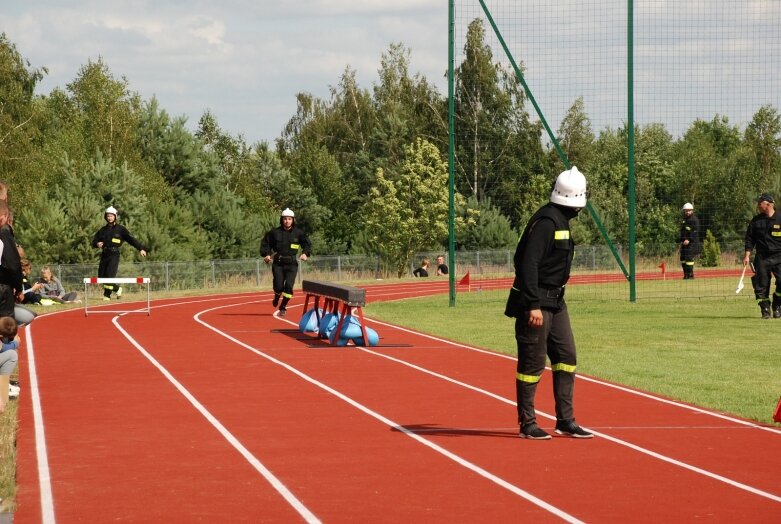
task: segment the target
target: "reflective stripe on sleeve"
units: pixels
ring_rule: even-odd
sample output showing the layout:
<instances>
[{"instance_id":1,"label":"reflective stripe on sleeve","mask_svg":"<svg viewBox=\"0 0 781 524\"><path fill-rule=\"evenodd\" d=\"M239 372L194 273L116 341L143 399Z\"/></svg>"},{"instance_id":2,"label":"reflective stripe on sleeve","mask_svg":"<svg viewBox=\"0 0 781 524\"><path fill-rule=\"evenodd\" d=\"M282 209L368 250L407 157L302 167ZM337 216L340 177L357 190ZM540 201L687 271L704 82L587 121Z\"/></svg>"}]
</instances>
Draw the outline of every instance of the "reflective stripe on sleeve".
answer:
<instances>
[{"instance_id":1,"label":"reflective stripe on sleeve","mask_svg":"<svg viewBox=\"0 0 781 524\"><path fill-rule=\"evenodd\" d=\"M557 240L569 240L570 238L570 231L568 230L556 230L554 234L554 239Z\"/></svg>"}]
</instances>

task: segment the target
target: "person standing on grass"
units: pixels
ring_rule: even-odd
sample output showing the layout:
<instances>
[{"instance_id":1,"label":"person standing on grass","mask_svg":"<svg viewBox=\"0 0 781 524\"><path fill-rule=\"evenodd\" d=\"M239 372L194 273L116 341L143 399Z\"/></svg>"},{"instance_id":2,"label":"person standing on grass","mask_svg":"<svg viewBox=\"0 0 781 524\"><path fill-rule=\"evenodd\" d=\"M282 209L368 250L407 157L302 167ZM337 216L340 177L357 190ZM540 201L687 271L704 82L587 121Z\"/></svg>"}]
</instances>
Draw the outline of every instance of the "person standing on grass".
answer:
<instances>
[{"instance_id":1,"label":"person standing on grass","mask_svg":"<svg viewBox=\"0 0 781 524\"><path fill-rule=\"evenodd\" d=\"M280 226L267 232L261 241L260 254L266 264L272 263L273 285L274 294L273 307L279 306L279 316L285 317L286 313L286 307L293 294L293 288L298 269L297 254L301 250L300 261L306 261L311 254L311 244L305 232L296 226L294 212L289 208L285 208L280 215Z\"/></svg>"},{"instance_id":2,"label":"person standing on grass","mask_svg":"<svg viewBox=\"0 0 781 524\"><path fill-rule=\"evenodd\" d=\"M771 319L771 301L770 297L771 277L775 277L775 291L772 298L772 318L781 318L781 215L775 209L774 199L770 194L764 193L757 198L757 209L759 213L753 217L749 224L746 232L744 244L745 250L743 261L744 268L749 264L752 251L756 251L754 259L754 266L755 274L751 279L755 294L763 319Z\"/></svg>"},{"instance_id":3,"label":"person standing on grass","mask_svg":"<svg viewBox=\"0 0 781 524\"><path fill-rule=\"evenodd\" d=\"M516 381L517 411L521 437L534 440L551 439L550 435L537 424L534 401L537 387L545 367L546 355L550 358L553 377L553 392L555 401L556 421L555 432L560 435L583 439L592 438L592 434L575 423L573 402L576 361L576 347L564 296L565 286L569 278L574 252L569 223L586 204L586 178L574 167L558 175L548 204L541 207L529 220L519 242L514 256L515 278L507 302L505 315L516 318L515 330L518 352Z\"/></svg>"},{"instance_id":4,"label":"person standing on grass","mask_svg":"<svg viewBox=\"0 0 781 524\"><path fill-rule=\"evenodd\" d=\"M680 259L683 270L683 279L694 279L694 272L695 258L700 252L699 225L699 221L694 212L694 208L692 204L687 202L682 207L683 218L681 224L679 237L680 249Z\"/></svg>"},{"instance_id":5,"label":"person standing on grass","mask_svg":"<svg viewBox=\"0 0 781 524\"><path fill-rule=\"evenodd\" d=\"M413 271L413 277L429 277L428 270L430 263L428 257L424 257L421 261L421 265Z\"/></svg>"},{"instance_id":6,"label":"person standing on grass","mask_svg":"<svg viewBox=\"0 0 781 524\"><path fill-rule=\"evenodd\" d=\"M441 276L448 275L449 271L448 267L445 263L445 259L443 255L439 255L436 259L437 267L436 275Z\"/></svg>"},{"instance_id":7,"label":"person standing on grass","mask_svg":"<svg viewBox=\"0 0 781 524\"><path fill-rule=\"evenodd\" d=\"M120 246L126 242L138 250L142 257L147 257L147 251L140 242L135 239L124 226L118 224L118 211L111 205L106 210L104 214L105 225L97 231L92 240L92 247L102 249L98 272L98 278L113 278L117 276L120 258ZM116 298L120 299L122 295L122 287L116 284L104 284L103 300L110 300L112 292L116 292Z\"/></svg>"}]
</instances>

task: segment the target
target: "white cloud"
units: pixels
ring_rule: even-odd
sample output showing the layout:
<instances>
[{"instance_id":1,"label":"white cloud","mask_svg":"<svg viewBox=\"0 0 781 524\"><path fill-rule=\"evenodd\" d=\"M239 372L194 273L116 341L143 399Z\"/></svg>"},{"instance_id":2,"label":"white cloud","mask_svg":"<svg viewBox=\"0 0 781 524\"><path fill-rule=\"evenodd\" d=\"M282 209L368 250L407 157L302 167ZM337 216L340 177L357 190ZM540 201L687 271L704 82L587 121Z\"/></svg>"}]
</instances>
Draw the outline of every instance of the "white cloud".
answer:
<instances>
[{"instance_id":1,"label":"white cloud","mask_svg":"<svg viewBox=\"0 0 781 524\"><path fill-rule=\"evenodd\" d=\"M447 4L441 0L221 0L37 0L9 3L0 14L0 26L34 67L46 66L50 71L38 90L44 93L73 81L81 65L101 57L116 77L124 76L145 99L156 95L164 109L174 115L187 115L193 128L203 111L210 108L227 132L244 134L248 140L275 139L295 110L295 94L303 90L326 98L347 65L357 72L359 83L368 89L376 79L382 53L398 41L411 50L410 72L423 74L445 94L447 61ZM729 90L769 83L778 107L780 79L778 31L767 30L767 24L779 25L781 2L754 1L756 12L740 18L733 9L710 9L714 2L660 0L637 5L636 50L638 63L637 78L658 92L637 92L638 102L648 100L637 115L658 114L661 107L680 114L695 101L699 112L709 111L696 98L697 90L713 90L714 60L722 66L722 77L738 84L725 87L711 99L726 106L744 103L739 95L729 99ZM576 96L584 95L595 124L621 125L625 95L624 65L616 60L612 50L624 46L625 1L611 0L592 5L574 0L517 2L504 0L500 26L517 59L528 67L528 80L553 129ZM722 34L731 38L729 47L714 49L715 33L702 24L702 20L718 20ZM480 15L479 4L460 1L462 23ZM662 52L693 65L687 70L659 61ZM671 18L661 35L649 32L648 22ZM695 75L684 94L680 94L684 74ZM743 38L746 26L764 37ZM505 60L493 37L495 57ZM600 43L595 50L583 44L591 39ZM763 53L757 46L775 49L776 54ZM464 25L458 27L460 42L462 46ZM487 1L497 13L498 0ZM661 89L673 89L660 99ZM774 41L761 40L775 33ZM734 65L724 72L724 64Z\"/></svg>"}]
</instances>

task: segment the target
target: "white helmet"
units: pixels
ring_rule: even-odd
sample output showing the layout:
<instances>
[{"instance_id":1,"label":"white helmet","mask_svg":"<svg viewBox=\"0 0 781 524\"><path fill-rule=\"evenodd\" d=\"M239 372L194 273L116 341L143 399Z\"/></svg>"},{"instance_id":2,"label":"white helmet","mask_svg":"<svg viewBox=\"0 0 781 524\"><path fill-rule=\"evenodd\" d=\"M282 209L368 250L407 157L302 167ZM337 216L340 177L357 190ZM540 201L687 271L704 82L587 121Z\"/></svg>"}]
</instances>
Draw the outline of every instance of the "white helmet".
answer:
<instances>
[{"instance_id":1,"label":"white helmet","mask_svg":"<svg viewBox=\"0 0 781 524\"><path fill-rule=\"evenodd\" d=\"M281 217L295 217L295 215L293 211L289 208L287 208L283 210L281 214Z\"/></svg>"},{"instance_id":2,"label":"white helmet","mask_svg":"<svg viewBox=\"0 0 781 524\"><path fill-rule=\"evenodd\" d=\"M682 211L692 210L693 212L694 208L693 205L691 203L687 202L682 207Z\"/></svg>"},{"instance_id":3,"label":"white helmet","mask_svg":"<svg viewBox=\"0 0 781 524\"><path fill-rule=\"evenodd\" d=\"M586 194L586 180L583 174L578 171L577 167L573 166L572 168L559 174L556 180L550 199L552 203L574 208L582 208L586 206L587 199Z\"/></svg>"},{"instance_id":4,"label":"white helmet","mask_svg":"<svg viewBox=\"0 0 781 524\"><path fill-rule=\"evenodd\" d=\"M113 206L109 206L105 211L104 216L108 214L113 214L117 220L119 218L117 210Z\"/></svg>"}]
</instances>

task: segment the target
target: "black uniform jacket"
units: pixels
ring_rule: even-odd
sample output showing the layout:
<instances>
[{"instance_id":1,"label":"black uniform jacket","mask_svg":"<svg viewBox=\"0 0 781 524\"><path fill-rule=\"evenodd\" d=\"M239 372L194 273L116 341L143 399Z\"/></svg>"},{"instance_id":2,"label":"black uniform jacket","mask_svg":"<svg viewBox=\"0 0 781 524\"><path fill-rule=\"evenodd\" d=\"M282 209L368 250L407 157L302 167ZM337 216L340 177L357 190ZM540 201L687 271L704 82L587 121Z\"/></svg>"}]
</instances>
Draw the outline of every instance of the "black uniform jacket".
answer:
<instances>
[{"instance_id":1,"label":"black uniform jacket","mask_svg":"<svg viewBox=\"0 0 781 524\"><path fill-rule=\"evenodd\" d=\"M763 213L755 216L750 222L746 232L744 245L746 251L751 251L756 247L756 253L761 257L767 257L777 255L781 255L781 214L777 209L772 217L769 217Z\"/></svg>"},{"instance_id":2,"label":"black uniform jacket","mask_svg":"<svg viewBox=\"0 0 781 524\"><path fill-rule=\"evenodd\" d=\"M308 258L311 254L311 244L307 236L302 230L294 225L290 230L286 230L280 226L269 231L262 239L260 249L260 257L270 256L274 256L274 262L289 263L295 262L296 256L300 249Z\"/></svg>"},{"instance_id":3,"label":"black uniform jacket","mask_svg":"<svg viewBox=\"0 0 781 524\"><path fill-rule=\"evenodd\" d=\"M114 225L107 224L97 231L92 240L92 247L97 247L98 242L103 242L102 251L102 256L112 256L119 253L119 249L122 244L126 242L138 250L146 250L142 244L131 235L123 225L115 223Z\"/></svg>"},{"instance_id":4,"label":"black uniform jacket","mask_svg":"<svg viewBox=\"0 0 781 524\"><path fill-rule=\"evenodd\" d=\"M569 221L577 212L573 209L554 205L549 203L538 210L530 219L521 237L514 256L515 278L508 300L505 315L518 318L525 311L543 307L557 309L563 305L564 286L569 278L575 245L570 232Z\"/></svg>"}]
</instances>

